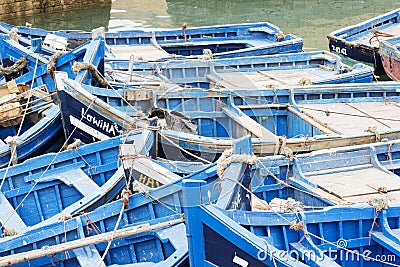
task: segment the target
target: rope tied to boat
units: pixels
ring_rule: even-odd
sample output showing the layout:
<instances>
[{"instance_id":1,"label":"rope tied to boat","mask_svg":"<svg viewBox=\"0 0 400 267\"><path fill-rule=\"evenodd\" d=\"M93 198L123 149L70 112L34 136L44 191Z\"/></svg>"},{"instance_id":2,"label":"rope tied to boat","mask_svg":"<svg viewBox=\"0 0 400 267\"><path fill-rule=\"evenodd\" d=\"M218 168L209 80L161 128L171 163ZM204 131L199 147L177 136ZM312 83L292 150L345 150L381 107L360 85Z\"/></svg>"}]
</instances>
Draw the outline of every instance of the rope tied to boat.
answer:
<instances>
[{"instance_id":1,"label":"rope tied to boat","mask_svg":"<svg viewBox=\"0 0 400 267\"><path fill-rule=\"evenodd\" d=\"M276 41L280 41L284 39L285 38L285 34L281 31L279 31L279 32L275 34Z\"/></svg>"},{"instance_id":2,"label":"rope tied to boat","mask_svg":"<svg viewBox=\"0 0 400 267\"><path fill-rule=\"evenodd\" d=\"M371 27L371 30L373 34L374 35L370 38L369 43L372 44L372 40L375 38L378 42L379 40L378 36L379 37L384 37L388 38L396 36L395 35L383 32L376 30L375 31L375 27L373 24Z\"/></svg>"},{"instance_id":3,"label":"rope tied to boat","mask_svg":"<svg viewBox=\"0 0 400 267\"><path fill-rule=\"evenodd\" d=\"M91 63L87 62L75 62L71 68L74 73L79 73L79 71L84 70L89 70L91 73L93 77L101 86L106 87L109 85L108 81L99 75L97 68Z\"/></svg>"},{"instance_id":4,"label":"rope tied to boat","mask_svg":"<svg viewBox=\"0 0 400 267\"><path fill-rule=\"evenodd\" d=\"M305 230L306 228L306 227L303 221L298 222L298 223L294 221L290 222L289 230L290 229L296 231Z\"/></svg>"},{"instance_id":5,"label":"rope tied to boat","mask_svg":"<svg viewBox=\"0 0 400 267\"><path fill-rule=\"evenodd\" d=\"M129 197L133 194L129 188L124 188L121 193L121 197L123 205L124 210L129 208Z\"/></svg>"},{"instance_id":6,"label":"rope tied to boat","mask_svg":"<svg viewBox=\"0 0 400 267\"><path fill-rule=\"evenodd\" d=\"M62 221L66 221L70 219L72 219L73 216L70 214L62 213L58 218L58 220Z\"/></svg>"},{"instance_id":7,"label":"rope tied to boat","mask_svg":"<svg viewBox=\"0 0 400 267\"><path fill-rule=\"evenodd\" d=\"M26 67L28 63L28 60L25 58L27 57L22 57L16 61L12 66L6 67L0 66L0 74L8 75L19 72L20 71Z\"/></svg>"},{"instance_id":8,"label":"rope tied to boat","mask_svg":"<svg viewBox=\"0 0 400 267\"><path fill-rule=\"evenodd\" d=\"M19 37L18 32L18 28L14 27L9 31L9 33L8 34L11 40L13 40L17 42L20 42L18 41Z\"/></svg>"},{"instance_id":9,"label":"rope tied to boat","mask_svg":"<svg viewBox=\"0 0 400 267\"><path fill-rule=\"evenodd\" d=\"M183 23L182 26L182 30L185 42L187 41L186 28L187 30L187 23Z\"/></svg>"},{"instance_id":10,"label":"rope tied to boat","mask_svg":"<svg viewBox=\"0 0 400 267\"><path fill-rule=\"evenodd\" d=\"M8 136L4 141L9 145L11 153L11 161L12 165L16 165L18 163L17 148L18 136Z\"/></svg>"},{"instance_id":11,"label":"rope tied to boat","mask_svg":"<svg viewBox=\"0 0 400 267\"><path fill-rule=\"evenodd\" d=\"M382 210L390 208L389 207L389 203L390 199L388 197L384 196L385 197L379 196L381 197L376 197L369 199L367 203L373 207L374 207L375 211L378 212L382 211Z\"/></svg>"},{"instance_id":12,"label":"rope tied to boat","mask_svg":"<svg viewBox=\"0 0 400 267\"><path fill-rule=\"evenodd\" d=\"M101 232L101 231L96 224L92 222L89 218L87 213L83 214L85 215L87 224L86 226L87 234L90 235L93 229L96 233L96 234L100 234Z\"/></svg>"},{"instance_id":13,"label":"rope tied to boat","mask_svg":"<svg viewBox=\"0 0 400 267\"><path fill-rule=\"evenodd\" d=\"M213 59L213 54L211 49L203 49L203 53L200 57L199 55L199 58L204 61L208 61Z\"/></svg>"},{"instance_id":14,"label":"rope tied to boat","mask_svg":"<svg viewBox=\"0 0 400 267\"><path fill-rule=\"evenodd\" d=\"M292 150L288 147L286 145L287 140L285 136L279 136L278 139L278 144L275 155L276 154L278 155L282 155L286 157L290 161L294 158L294 154Z\"/></svg>"},{"instance_id":15,"label":"rope tied to boat","mask_svg":"<svg viewBox=\"0 0 400 267\"><path fill-rule=\"evenodd\" d=\"M81 140L80 139L76 139L75 141L67 146L66 149L67 150L77 149L81 144Z\"/></svg>"},{"instance_id":16,"label":"rope tied to boat","mask_svg":"<svg viewBox=\"0 0 400 267\"><path fill-rule=\"evenodd\" d=\"M375 134L375 140L376 142L380 142L381 141L381 137L379 131L377 130L377 126L368 126L367 129L364 130L364 132L369 132Z\"/></svg>"},{"instance_id":17,"label":"rope tied to boat","mask_svg":"<svg viewBox=\"0 0 400 267\"><path fill-rule=\"evenodd\" d=\"M11 227L9 228L4 228L3 232L3 236L6 237L11 236L15 236L19 234L17 229L15 228L11 228Z\"/></svg>"},{"instance_id":18,"label":"rope tied to boat","mask_svg":"<svg viewBox=\"0 0 400 267\"><path fill-rule=\"evenodd\" d=\"M299 80L298 84L302 86L311 85L312 83L311 79L307 77L303 77Z\"/></svg>"},{"instance_id":19,"label":"rope tied to boat","mask_svg":"<svg viewBox=\"0 0 400 267\"><path fill-rule=\"evenodd\" d=\"M302 202L294 200L294 199L289 197L288 199L275 198L270 201L268 204L265 200L259 199L256 195L252 195L251 207L254 209L259 210L270 210L276 212L290 213L294 213L303 212L305 207L305 206Z\"/></svg>"},{"instance_id":20,"label":"rope tied to boat","mask_svg":"<svg viewBox=\"0 0 400 267\"><path fill-rule=\"evenodd\" d=\"M304 205L302 202L294 200L294 199L289 197L280 207L284 213L295 213L302 212L304 209ZM272 203L271 201L270 206Z\"/></svg>"},{"instance_id":21,"label":"rope tied to boat","mask_svg":"<svg viewBox=\"0 0 400 267\"><path fill-rule=\"evenodd\" d=\"M251 165L255 164L258 160L258 158L254 155L237 154L233 154L233 150L231 149L227 149L222 153L220 157L217 161L217 174L220 179L223 179L223 175L225 170L230 164L234 162L245 163Z\"/></svg>"},{"instance_id":22,"label":"rope tied to boat","mask_svg":"<svg viewBox=\"0 0 400 267\"><path fill-rule=\"evenodd\" d=\"M49 61L47 65L47 71L52 78L54 78L54 72L56 69L56 64L59 57L67 53L66 51L60 51L51 56Z\"/></svg>"}]
</instances>

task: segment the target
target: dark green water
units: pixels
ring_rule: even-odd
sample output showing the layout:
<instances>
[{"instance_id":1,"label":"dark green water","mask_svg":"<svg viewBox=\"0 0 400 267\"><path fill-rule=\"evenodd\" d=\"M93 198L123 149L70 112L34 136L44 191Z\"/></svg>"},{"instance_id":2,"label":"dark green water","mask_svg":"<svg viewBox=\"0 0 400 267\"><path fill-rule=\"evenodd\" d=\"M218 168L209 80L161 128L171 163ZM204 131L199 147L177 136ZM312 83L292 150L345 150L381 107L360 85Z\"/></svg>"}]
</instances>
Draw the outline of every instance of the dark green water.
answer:
<instances>
[{"instance_id":1,"label":"dark green water","mask_svg":"<svg viewBox=\"0 0 400 267\"><path fill-rule=\"evenodd\" d=\"M293 33L303 38L305 50L312 49L328 49L326 35L334 30L363 21L367 19L400 7L400 1L376 0L295 0L278 0L266 1L254 0L250 1L242 0L196 0L141 0L137 1L129 0L114 0L111 6L82 9L49 14L37 15L33 17L13 18L5 22L22 25L26 22L33 23L33 27L39 27L51 30L64 29L74 29L89 30L102 26L110 30L123 29L138 27L155 28L174 28L179 27L185 22L190 26L203 26L217 24L240 23L249 22L268 21L280 27L284 33Z\"/></svg>"}]
</instances>

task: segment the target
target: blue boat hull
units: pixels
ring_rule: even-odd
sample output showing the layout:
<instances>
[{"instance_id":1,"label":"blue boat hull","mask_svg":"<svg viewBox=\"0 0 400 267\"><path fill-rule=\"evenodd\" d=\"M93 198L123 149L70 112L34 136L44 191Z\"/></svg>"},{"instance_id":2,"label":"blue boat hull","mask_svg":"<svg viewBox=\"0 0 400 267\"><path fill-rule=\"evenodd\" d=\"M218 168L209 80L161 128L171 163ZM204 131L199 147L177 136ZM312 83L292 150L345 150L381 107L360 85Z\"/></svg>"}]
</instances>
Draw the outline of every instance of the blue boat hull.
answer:
<instances>
[{"instance_id":1,"label":"blue boat hull","mask_svg":"<svg viewBox=\"0 0 400 267\"><path fill-rule=\"evenodd\" d=\"M340 54L358 61L370 63L374 65L376 74L385 74L382 63L380 59L379 46L377 43L381 39L397 36L399 33L397 29L399 24L398 11L400 10L394 10L385 14L372 18L360 23L337 30L329 34L327 37L329 41L329 47L330 51Z\"/></svg>"}]
</instances>

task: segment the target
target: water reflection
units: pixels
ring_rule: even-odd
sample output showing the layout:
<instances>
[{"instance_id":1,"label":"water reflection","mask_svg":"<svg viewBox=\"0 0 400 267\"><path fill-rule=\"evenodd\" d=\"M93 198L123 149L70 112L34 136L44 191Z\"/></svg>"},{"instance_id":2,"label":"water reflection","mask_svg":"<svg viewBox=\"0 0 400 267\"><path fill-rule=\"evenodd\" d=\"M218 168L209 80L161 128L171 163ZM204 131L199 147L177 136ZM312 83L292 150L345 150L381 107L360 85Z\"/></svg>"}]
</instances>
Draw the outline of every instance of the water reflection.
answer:
<instances>
[{"instance_id":1,"label":"water reflection","mask_svg":"<svg viewBox=\"0 0 400 267\"><path fill-rule=\"evenodd\" d=\"M110 20L110 16L111 4L90 7L64 11L47 13L36 14L33 16L13 17L3 21L15 25L23 25L27 22L31 23L33 27L44 28L50 30L70 29L90 31L95 28L102 27L107 27Z\"/></svg>"},{"instance_id":2,"label":"water reflection","mask_svg":"<svg viewBox=\"0 0 400 267\"><path fill-rule=\"evenodd\" d=\"M27 21L31 22L36 27L42 27L48 29L78 29L89 30L101 26L114 30L123 29L129 29L137 27L156 28L173 28L180 27L184 21L190 26L200 26L220 24L267 21L279 26L286 33L293 33L304 38L304 45L306 49L328 49L326 35L334 30L363 21L372 17L400 7L400 2L385 0L270 0L212 0L135 0L114 0L111 6L100 7L57 13L8 20L7 22L22 25Z\"/></svg>"}]
</instances>

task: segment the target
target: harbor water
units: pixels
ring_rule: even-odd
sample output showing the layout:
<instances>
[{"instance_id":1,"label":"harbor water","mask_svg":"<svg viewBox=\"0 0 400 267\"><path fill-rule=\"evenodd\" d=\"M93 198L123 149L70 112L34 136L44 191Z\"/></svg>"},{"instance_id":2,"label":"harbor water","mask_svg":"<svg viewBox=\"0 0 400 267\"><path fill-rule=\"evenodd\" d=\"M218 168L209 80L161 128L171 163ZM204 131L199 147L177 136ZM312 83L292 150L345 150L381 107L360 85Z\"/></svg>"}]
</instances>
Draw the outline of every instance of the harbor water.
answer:
<instances>
[{"instance_id":1,"label":"harbor water","mask_svg":"<svg viewBox=\"0 0 400 267\"><path fill-rule=\"evenodd\" d=\"M279 26L284 33L292 33L304 38L304 50L313 50L328 49L327 35L334 30L357 23L400 7L400 1L380 0L272 0L267 1L257 0L222 0L214 1L206 0L202 1L192 0L141 0L137 1L125 0L113 0L112 5L95 8L71 10L58 13L40 14L29 17L11 18L5 21L12 24L23 25L27 22L32 23L34 27L44 28L49 30L72 29L89 31L94 28L104 27L108 30L113 30L138 28L180 28L183 23L187 23L189 27L236 23L267 21Z\"/></svg>"}]
</instances>

